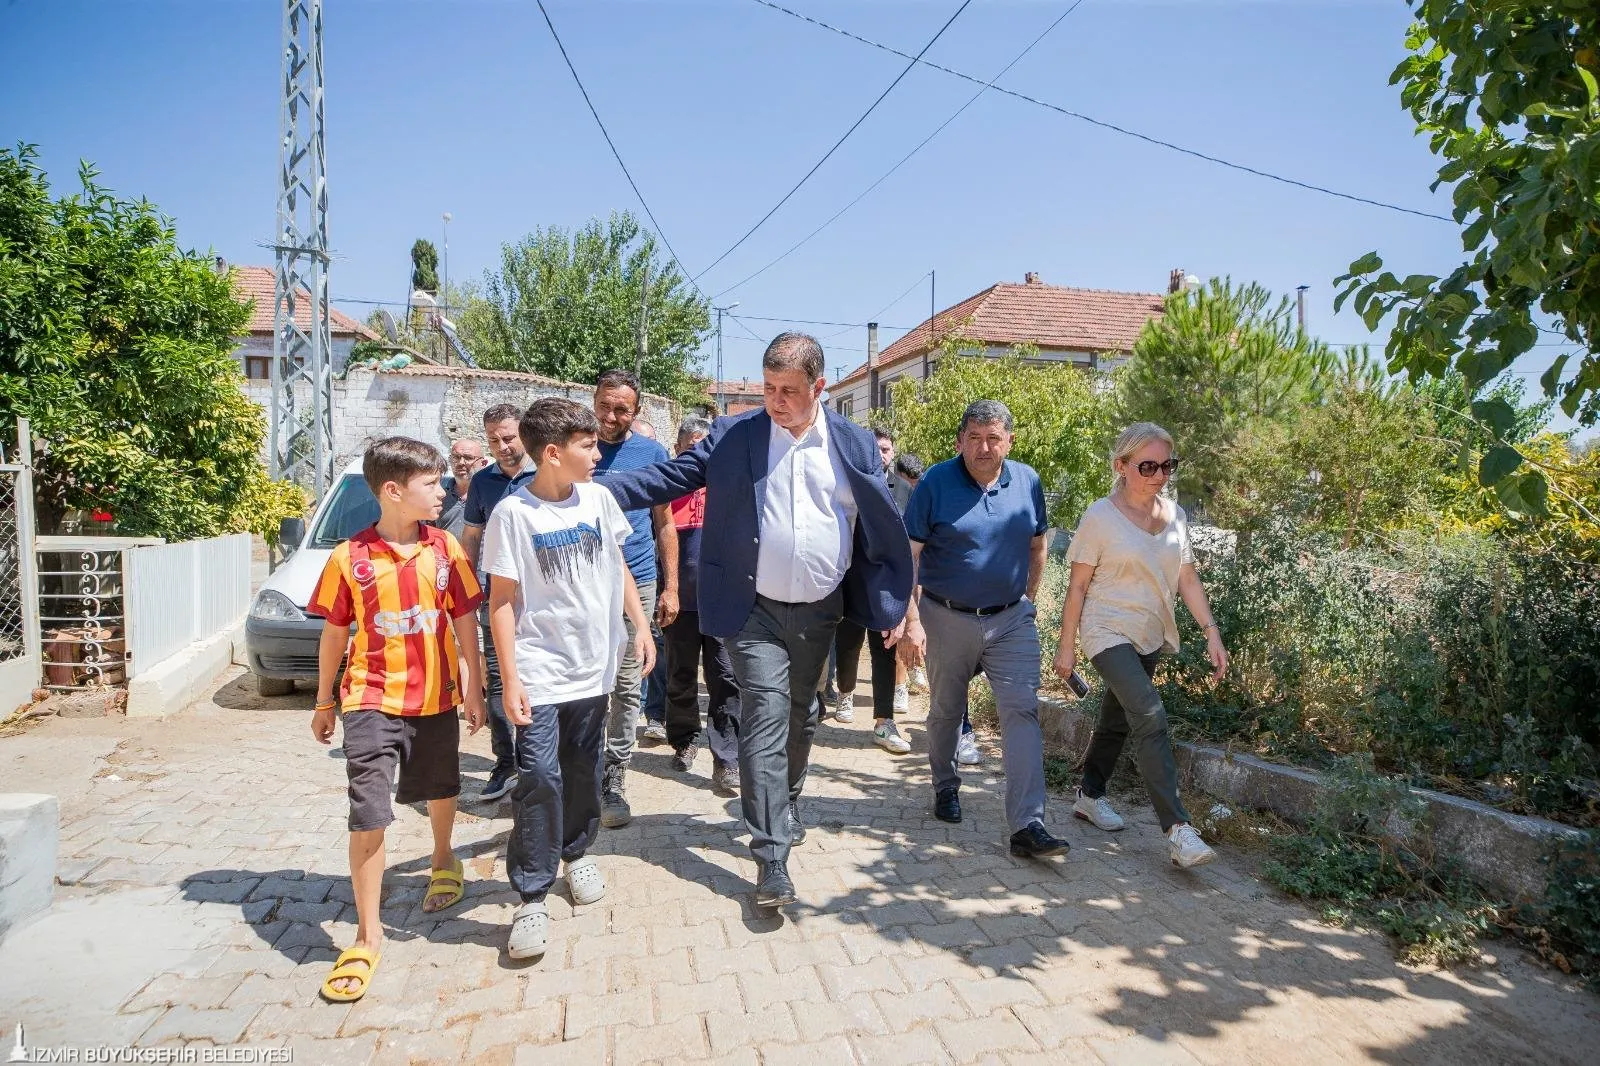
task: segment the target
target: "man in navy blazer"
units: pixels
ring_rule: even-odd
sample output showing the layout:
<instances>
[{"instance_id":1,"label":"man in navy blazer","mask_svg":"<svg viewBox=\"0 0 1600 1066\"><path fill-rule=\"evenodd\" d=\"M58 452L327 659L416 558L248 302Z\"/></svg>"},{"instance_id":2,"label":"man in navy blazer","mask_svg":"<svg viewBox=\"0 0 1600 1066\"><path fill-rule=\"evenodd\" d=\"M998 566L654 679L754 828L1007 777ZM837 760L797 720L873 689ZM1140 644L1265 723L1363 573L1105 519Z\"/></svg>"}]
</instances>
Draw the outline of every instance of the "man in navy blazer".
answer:
<instances>
[{"instance_id":1,"label":"man in navy blazer","mask_svg":"<svg viewBox=\"0 0 1600 1066\"><path fill-rule=\"evenodd\" d=\"M764 409L717 420L703 442L669 462L612 476L605 483L624 510L662 504L706 486L706 514L701 543L698 600L700 630L726 641L741 694L740 769L743 813L751 833L751 851L760 865L756 895L757 906L780 907L796 898L786 865L789 848L805 839L798 807L817 721L816 694L841 616L870 629L891 630L904 618L914 579L908 537L881 473L882 461L872 434L822 405L824 355L814 337L786 332L773 340L763 356Z\"/></svg>"}]
</instances>

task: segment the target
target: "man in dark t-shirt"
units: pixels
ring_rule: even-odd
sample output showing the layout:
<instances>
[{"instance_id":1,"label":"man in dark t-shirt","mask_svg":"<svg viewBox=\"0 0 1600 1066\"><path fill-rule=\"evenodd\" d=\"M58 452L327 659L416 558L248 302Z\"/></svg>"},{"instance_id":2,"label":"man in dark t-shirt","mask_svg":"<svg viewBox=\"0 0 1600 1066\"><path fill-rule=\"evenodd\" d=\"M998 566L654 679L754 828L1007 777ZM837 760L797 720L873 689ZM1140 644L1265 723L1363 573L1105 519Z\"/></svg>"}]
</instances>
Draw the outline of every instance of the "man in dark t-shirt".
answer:
<instances>
[{"instance_id":1,"label":"man in dark t-shirt","mask_svg":"<svg viewBox=\"0 0 1600 1066\"><path fill-rule=\"evenodd\" d=\"M678 615L678 543L668 505L625 511L633 531L623 546L624 559L634 579L645 614L662 626L670 624ZM640 408L641 388L638 379L628 371L612 370L602 374L596 384L593 407L600 424L598 445L601 456L593 474L596 481L603 483L610 474L639 469L667 461L669 456L660 443L631 430ZM625 773L634 748L641 698L641 664L632 653L633 628L630 620L628 650L620 664L608 716L601 822L608 828L618 828L632 819L625 792ZM657 554L662 562L658 572Z\"/></svg>"},{"instance_id":2,"label":"man in dark t-shirt","mask_svg":"<svg viewBox=\"0 0 1600 1066\"><path fill-rule=\"evenodd\" d=\"M522 411L512 404L497 404L484 414L485 434L495 461L472 476L463 508L463 548L479 574L480 582L484 581L479 559L484 529L490 515L499 502L533 477L534 468L520 440L519 427ZM516 779L513 729L503 707L500 667L488 626L485 606L480 616L482 634L487 707L495 765L478 798L484 801L497 800L509 793Z\"/></svg>"}]
</instances>

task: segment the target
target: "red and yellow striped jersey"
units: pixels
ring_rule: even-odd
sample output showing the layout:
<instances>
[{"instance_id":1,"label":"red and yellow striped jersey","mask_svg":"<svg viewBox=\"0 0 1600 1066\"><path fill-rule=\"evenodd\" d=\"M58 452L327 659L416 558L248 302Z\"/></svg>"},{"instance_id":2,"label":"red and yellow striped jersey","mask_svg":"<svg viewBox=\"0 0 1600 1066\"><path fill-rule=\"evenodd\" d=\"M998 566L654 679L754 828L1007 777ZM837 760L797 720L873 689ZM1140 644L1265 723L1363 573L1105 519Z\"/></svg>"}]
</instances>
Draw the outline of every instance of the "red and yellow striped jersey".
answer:
<instances>
[{"instance_id":1,"label":"red and yellow striped jersey","mask_svg":"<svg viewBox=\"0 0 1600 1066\"><path fill-rule=\"evenodd\" d=\"M375 710L395 716L419 716L447 712L461 703L459 653L450 622L475 610L484 597L471 565L456 539L444 529L423 525L419 542L409 553L388 543L371 526L337 546L328 560L306 611L340 627L355 624L340 692L340 711Z\"/></svg>"}]
</instances>

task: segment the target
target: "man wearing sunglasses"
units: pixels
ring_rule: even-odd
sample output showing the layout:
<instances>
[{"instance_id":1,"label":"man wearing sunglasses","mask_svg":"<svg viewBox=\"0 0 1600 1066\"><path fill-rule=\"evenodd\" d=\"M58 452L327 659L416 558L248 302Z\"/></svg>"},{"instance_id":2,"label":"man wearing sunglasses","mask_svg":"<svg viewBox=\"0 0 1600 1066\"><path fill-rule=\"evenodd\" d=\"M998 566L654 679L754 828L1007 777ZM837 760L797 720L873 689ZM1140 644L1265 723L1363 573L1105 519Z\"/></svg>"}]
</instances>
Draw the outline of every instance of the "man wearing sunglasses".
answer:
<instances>
[{"instance_id":1,"label":"man wearing sunglasses","mask_svg":"<svg viewBox=\"0 0 1600 1066\"><path fill-rule=\"evenodd\" d=\"M1033 601L1046 561L1047 512L1041 482L1033 468L1006 458L1014 441L1012 414L998 401L979 400L966 407L957 431L958 456L930 467L910 495L904 516L918 581L904 622L886 640L910 667L926 662L931 691L927 730L937 818L953 824L961 821L957 748L972 677L981 668L993 689L1002 739L1010 849L1016 857L1039 858L1064 854L1070 845L1047 831L1043 823L1046 793L1037 695L1041 673L1041 651Z\"/></svg>"}]
</instances>

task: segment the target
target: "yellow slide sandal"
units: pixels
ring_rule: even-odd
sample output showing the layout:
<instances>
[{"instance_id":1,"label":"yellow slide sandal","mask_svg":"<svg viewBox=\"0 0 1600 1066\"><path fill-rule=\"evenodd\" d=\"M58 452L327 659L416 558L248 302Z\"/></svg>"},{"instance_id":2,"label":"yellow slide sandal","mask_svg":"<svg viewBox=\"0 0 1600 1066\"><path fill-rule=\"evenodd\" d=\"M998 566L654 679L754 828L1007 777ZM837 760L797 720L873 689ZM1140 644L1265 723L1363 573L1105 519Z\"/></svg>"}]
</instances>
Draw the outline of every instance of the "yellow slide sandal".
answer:
<instances>
[{"instance_id":1,"label":"yellow slide sandal","mask_svg":"<svg viewBox=\"0 0 1600 1066\"><path fill-rule=\"evenodd\" d=\"M336 960L334 968L325 979L321 988L322 997L331 1002L352 1002L360 999L366 994L379 963L380 955L370 949L354 945L340 953ZM360 983L354 988L341 991L333 987L335 981L353 979Z\"/></svg>"},{"instance_id":2,"label":"yellow slide sandal","mask_svg":"<svg viewBox=\"0 0 1600 1066\"><path fill-rule=\"evenodd\" d=\"M436 869L431 872L429 885L423 901L424 913L436 913L452 906L461 900L464 894L464 865L458 858L451 869ZM441 898L444 897L444 902L429 906L429 901Z\"/></svg>"}]
</instances>

